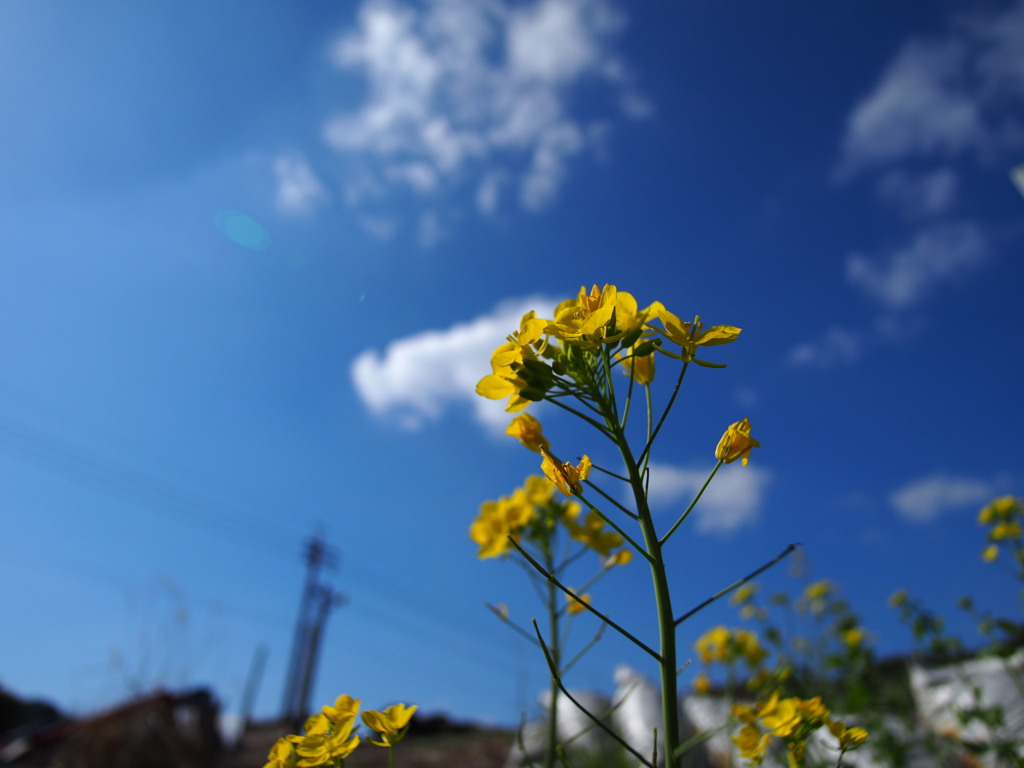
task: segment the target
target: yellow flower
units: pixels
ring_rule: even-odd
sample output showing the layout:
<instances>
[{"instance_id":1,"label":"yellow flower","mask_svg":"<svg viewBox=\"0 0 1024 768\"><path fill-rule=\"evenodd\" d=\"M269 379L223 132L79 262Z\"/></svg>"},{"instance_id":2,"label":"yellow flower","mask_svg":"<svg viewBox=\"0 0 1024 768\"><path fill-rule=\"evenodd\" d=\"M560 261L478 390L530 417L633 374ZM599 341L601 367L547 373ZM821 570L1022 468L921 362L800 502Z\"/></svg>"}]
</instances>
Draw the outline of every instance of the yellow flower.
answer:
<instances>
[{"instance_id":1,"label":"yellow flower","mask_svg":"<svg viewBox=\"0 0 1024 768\"><path fill-rule=\"evenodd\" d=\"M803 720L808 722L814 727L816 727L826 720L831 711L825 707L820 696L805 700L799 698L794 699L797 709Z\"/></svg>"},{"instance_id":2,"label":"yellow flower","mask_svg":"<svg viewBox=\"0 0 1024 768\"><path fill-rule=\"evenodd\" d=\"M567 602L566 611L571 615L576 615L588 610L580 602L566 594L565 596ZM584 594L578 598L589 606L592 602L591 598L589 594ZM570 589L573 595L577 595L575 591Z\"/></svg>"},{"instance_id":3,"label":"yellow flower","mask_svg":"<svg viewBox=\"0 0 1024 768\"><path fill-rule=\"evenodd\" d=\"M536 515L535 505L524 490L518 489L510 497L503 497L496 501L486 501L481 506L479 515L472 524L469 531L470 538L480 546L477 558L486 559L501 556L511 548L507 536L517 537L522 528L532 522Z\"/></svg>"},{"instance_id":4,"label":"yellow flower","mask_svg":"<svg viewBox=\"0 0 1024 768\"><path fill-rule=\"evenodd\" d=\"M696 693L700 695L706 695L710 690L710 681L706 674L702 672L696 676L693 682L693 688Z\"/></svg>"},{"instance_id":5,"label":"yellow flower","mask_svg":"<svg viewBox=\"0 0 1024 768\"><path fill-rule=\"evenodd\" d=\"M987 563L995 562L999 555L999 549L998 545L992 544L985 548L982 553L982 559Z\"/></svg>"},{"instance_id":6,"label":"yellow flower","mask_svg":"<svg viewBox=\"0 0 1024 768\"><path fill-rule=\"evenodd\" d=\"M645 323L647 327L664 336L681 347L681 355L676 355L658 347L660 352L669 356L706 365L705 361L697 360L694 356L699 346L712 346L730 343L736 340L741 332L739 328L725 325L708 327L705 331L698 319L696 331L691 339L692 323L682 322L679 317L670 312L659 302L655 302L647 309L651 320ZM663 327L659 328L651 324L654 319L660 320Z\"/></svg>"},{"instance_id":7,"label":"yellow flower","mask_svg":"<svg viewBox=\"0 0 1024 768\"><path fill-rule=\"evenodd\" d=\"M560 462L545 449L541 449L541 453L543 457L541 468L546 476L554 483L563 494L568 497L582 492L582 482L588 478L591 467L591 461L587 455L583 456L579 465L575 466L568 462Z\"/></svg>"},{"instance_id":8,"label":"yellow flower","mask_svg":"<svg viewBox=\"0 0 1024 768\"><path fill-rule=\"evenodd\" d=\"M334 724L339 724L349 720L355 720L361 705L361 699L354 699L347 694L339 696L333 706L325 706L322 711L323 715Z\"/></svg>"},{"instance_id":9,"label":"yellow flower","mask_svg":"<svg viewBox=\"0 0 1024 768\"><path fill-rule=\"evenodd\" d=\"M581 525L577 524L574 519L567 518L564 523L571 537L589 547L603 557L608 557L611 551L624 543L621 536L613 531L604 531L605 521L594 512L589 512Z\"/></svg>"},{"instance_id":10,"label":"yellow flower","mask_svg":"<svg viewBox=\"0 0 1024 768\"><path fill-rule=\"evenodd\" d=\"M492 399L510 398L505 411L516 412L525 408L532 401L521 394L522 390L527 389L528 383L520 374L527 361L536 361L537 352L544 347L540 341L548 321L536 317L536 313L531 311L524 315L520 324L520 329L509 336L507 343L500 346L493 352L491 360L492 373L479 381L476 388L477 394Z\"/></svg>"},{"instance_id":11,"label":"yellow flower","mask_svg":"<svg viewBox=\"0 0 1024 768\"><path fill-rule=\"evenodd\" d=\"M858 646L862 642L864 634L861 628L852 628L845 631L842 636L845 643L852 647Z\"/></svg>"},{"instance_id":12,"label":"yellow flower","mask_svg":"<svg viewBox=\"0 0 1024 768\"><path fill-rule=\"evenodd\" d=\"M564 301L556 307L554 320L545 327L545 332L562 339L573 340L585 340L593 342L603 340L605 327L609 323L616 308L617 288L613 285L606 285L600 290L595 283L588 296L585 287L581 287L577 298Z\"/></svg>"},{"instance_id":13,"label":"yellow flower","mask_svg":"<svg viewBox=\"0 0 1024 768\"><path fill-rule=\"evenodd\" d=\"M716 661L727 661L728 645L731 636L727 628L723 626L717 626L701 636L695 644L695 648L702 663L706 665Z\"/></svg>"},{"instance_id":14,"label":"yellow flower","mask_svg":"<svg viewBox=\"0 0 1024 768\"><path fill-rule=\"evenodd\" d=\"M865 743L868 737L868 733L865 729L858 727L844 729L839 738L841 748L848 751L856 749Z\"/></svg>"},{"instance_id":15,"label":"yellow flower","mask_svg":"<svg viewBox=\"0 0 1024 768\"><path fill-rule=\"evenodd\" d=\"M1015 522L1009 522L997 525L992 531L990 536L993 541L999 541L1005 539L1021 539L1021 528L1019 524Z\"/></svg>"},{"instance_id":16,"label":"yellow flower","mask_svg":"<svg viewBox=\"0 0 1024 768\"><path fill-rule=\"evenodd\" d=\"M536 505L544 504L549 501L555 489L554 484L546 478L539 475L528 475L524 481L523 490L530 501Z\"/></svg>"},{"instance_id":17,"label":"yellow flower","mask_svg":"<svg viewBox=\"0 0 1024 768\"><path fill-rule=\"evenodd\" d=\"M367 726L381 736L381 741L370 742L379 746L394 746L403 738L417 706L408 707L400 703L387 708L384 712L369 710L362 713L362 719Z\"/></svg>"},{"instance_id":18,"label":"yellow flower","mask_svg":"<svg viewBox=\"0 0 1024 768\"><path fill-rule=\"evenodd\" d=\"M804 592L806 599L819 599L829 595L833 588L831 581L824 579L808 585Z\"/></svg>"},{"instance_id":19,"label":"yellow flower","mask_svg":"<svg viewBox=\"0 0 1024 768\"><path fill-rule=\"evenodd\" d=\"M735 606L742 605L750 600L759 590L759 586L755 583L749 583L742 586L736 590L730 599L730 603Z\"/></svg>"},{"instance_id":20,"label":"yellow flower","mask_svg":"<svg viewBox=\"0 0 1024 768\"><path fill-rule=\"evenodd\" d=\"M996 519L1009 519L1021 511L1022 503L1020 499L1008 495L994 500L980 511L978 520L979 524L987 524Z\"/></svg>"},{"instance_id":21,"label":"yellow flower","mask_svg":"<svg viewBox=\"0 0 1024 768\"><path fill-rule=\"evenodd\" d=\"M765 727L769 729L773 735L784 738L792 734L802 719L796 705L799 700L794 698L789 698L779 701L777 691L769 701L761 713L761 720Z\"/></svg>"},{"instance_id":22,"label":"yellow flower","mask_svg":"<svg viewBox=\"0 0 1024 768\"><path fill-rule=\"evenodd\" d=\"M631 376L635 382L641 385L648 385L654 380L655 374L655 362L653 353L643 356L633 356L632 349L629 355L622 357L622 363L623 373L627 376Z\"/></svg>"},{"instance_id":23,"label":"yellow flower","mask_svg":"<svg viewBox=\"0 0 1024 768\"><path fill-rule=\"evenodd\" d=\"M716 449L715 456L727 463L731 463L737 459L742 458L742 465L747 466L751 449L760 446L758 441L750 437L751 426L748 419L744 418L743 420L730 425L722 437Z\"/></svg>"},{"instance_id":24,"label":"yellow flower","mask_svg":"<svg viewBox=\"0 0 1024 768\"><path fill-rule=\"evenodd\" d=\"M627 549L623 549L611 554L602 563L603 568L610 568L615 566L628 564L633 559L632 551Z\"/></svg>"},{"instance_id":25,"label":"yellow flower","mask_svg":"<svg viewBox=\"0 0 1024 768\"><path fill-rule=\"evenodd\" d=\"M761 647L756 634L748 630L740 629L734 633L733 637L738 654L744 657L751 666L755 666L768 655L768 651Z\"/></svg>"},{"instance_id":26,"label":"yellow flower","mask_svg":"<svg viewBox=\"0 0 1024 768\"><path fill-rule=\"evenodd\" d=\"M306 725L306 735L299 742L295 750L298 758L297 768L314 768L327 765L349 756L361 742L359 736L351 736L355 717L344 717L337 723L323 714L319 714L308 718ZM340 697L336 704L341 703L343 709L351 705L352 701L349 697Z\"/></svg>"},{"instance_id":27,"label":"yellow flower","mask_svg":"<svg viewBox=\"0 0 1024 768\"><path fill-rule=\"evenodd\" d=\"M543 436L541 425L537 419L529 414L522 414L515 417L506 430L506 434L519 439L522 445L532 451L539 453L541 449L550 450L550 442Z\"/></svg>"},{"instance_id":28,"label":"yellow flower","mask_svg":"<svg viewBox=\"0 0 1024 768\"><path fill-rule=\"evenodd\" d=\"M296 768L298 757L295 751L294 744L287 738L279 738L272 748L268 756L268 761L263 768Z\"/></svg>"},{"instance_id":29,"label":"yellow flower","mask_svg":"<svg viewBox=\"0 0 1024 768\"><path fill-rule=\"evenodd\" d=\"M768 744L770 734L766 733L762 734L755 725L747 724L740 730L739 734L731 739L739 749L740 756L749 760L751 765L757 765L761 763L764 757Z\"/></svg>"}]
</instances>

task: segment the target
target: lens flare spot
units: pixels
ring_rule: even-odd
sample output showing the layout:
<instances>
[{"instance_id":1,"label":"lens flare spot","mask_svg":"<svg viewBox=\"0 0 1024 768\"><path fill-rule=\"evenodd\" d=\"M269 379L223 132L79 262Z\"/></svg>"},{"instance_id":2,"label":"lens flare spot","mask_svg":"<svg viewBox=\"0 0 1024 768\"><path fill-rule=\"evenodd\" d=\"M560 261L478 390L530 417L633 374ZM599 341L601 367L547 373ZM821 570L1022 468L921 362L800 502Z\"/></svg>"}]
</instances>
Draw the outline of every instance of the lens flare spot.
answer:
<instances>
[{"instance_id":1,"label":"lens flare spot","mask_svg":"<svg viewBox=\"0 0 1024 768\"><path fill-rule=\"evenodd\" d=\"M237 244L253 250L262 250L268 248L271 243L270 235L260 224L251 218L235 210L222 210L217 213L215 217L216 226L221 233Z\"/></svg>"}]
</instances>

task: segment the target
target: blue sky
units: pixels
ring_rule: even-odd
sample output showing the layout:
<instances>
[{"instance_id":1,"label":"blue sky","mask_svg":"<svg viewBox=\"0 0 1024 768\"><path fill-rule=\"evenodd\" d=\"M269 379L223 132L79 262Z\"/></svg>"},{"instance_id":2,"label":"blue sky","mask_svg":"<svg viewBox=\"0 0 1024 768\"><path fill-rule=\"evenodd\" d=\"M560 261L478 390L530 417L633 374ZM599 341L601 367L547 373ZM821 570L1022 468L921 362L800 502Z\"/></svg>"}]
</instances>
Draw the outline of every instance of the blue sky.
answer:
<instances>
[{"instance_id":1,"label":"blue sky","mask_svg":"<svg viewBox=\"0 0 1024 768\"><path fill-rule=\"evenodd\" d=\"M234 708L256 645L271 649L258 713L276 713L302 576L300 543L319 526L343 554L333 580L351 599L331 620L315 701L350 692L373 706L401 700L460 716L513 723L544 683L543 661L483 610L482 601L506 601L519 618L537 611L520 573L510 562L478 562L465 532L481 500L509 492L537 462L500 430L502 418L471 393L494 347L526 306L549 307L584 284L609 282L679 313L744 327L740 341L716 354L729 368L695 372L654 456L659 519L670 525L727 424L749 415L762 446L747 469L732 469L672 546L676 601L685 608L799 540L812 575L840 581L884 653L910 648L884 599L904 586L947 614L962 593L1006 614L1019 610L1008 573L982 563L974 512L992 495L1024 491L1020 351L1024 202L1010 175L1024 160L1024 11L1022 3L620 3L609 0L281 2L266 0L130 4L10 0L0 6L0 474L1 685L82 712L110 704L140 686L208 683ZM594 598L640 633L653 634L648 577L636 563L604 581ZM574 686L607 688L620 661L650 671L628 645L608 636L574 672ZM555 413L538 408L550 437L567 452L609 456L591 434ZM722 607L681 630L683 645L731 613ZM780 569L771 585L793 584Z\"/></svg>"}]
</instances>

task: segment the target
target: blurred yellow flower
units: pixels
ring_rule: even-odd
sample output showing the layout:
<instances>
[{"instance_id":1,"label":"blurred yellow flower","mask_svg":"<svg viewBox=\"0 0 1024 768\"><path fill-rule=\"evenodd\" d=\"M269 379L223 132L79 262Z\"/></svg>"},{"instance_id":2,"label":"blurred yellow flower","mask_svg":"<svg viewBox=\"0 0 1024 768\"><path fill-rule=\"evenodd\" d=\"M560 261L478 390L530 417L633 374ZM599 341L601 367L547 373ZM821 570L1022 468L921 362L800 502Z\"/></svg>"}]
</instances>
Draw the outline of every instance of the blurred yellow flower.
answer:
<instances>
[{"instance_id":1,"label":"blurred yellow flower","mask_svg":"<svg viewBox=\"0 0 1024 768\"><path fill-rule=\"evenodd\" d=\"M753 596L757 594L760 588L758 584L752 582L743 585L736 590L730 598L730 603L735 606L741 605L749 601Z\"/></svg>"},{"instance_id":2,"label":"blurred yellow flower","mask_svg":"<svg viewBox=\"0 0 1024 768\"><path fill-rule=\"evenodd\" d=\"M726 661L728 657L728 644L731 636L727 628L720 625L710 630L700 637L696 643L695 648L702 663L706 665L716 661Z\"/></svg>"},{"instance_id":3,"label":"blurred yellow flower","mask_svg":"<svg viewBox=\"0 0 1024 768\"><path fill-rule=\"evenodd\" d=\"M567 602L566 611L571 615L576 615L586 611L585 606L569 595L565 595L566 601ZM579 600L588 605L593 604L589 594L585 594L579 597ZM575 591L570 589L573 595L577 595Z\"/></svg>"},{"instance_id":4,"label":"blurred yellow flower","mask_svg":"<svg viewBox=\"0 0 1024 768\"><path fill-rule=\"evenodd\" d=\"M850 728L844 728L839 737L841 748L848 751L855 749L865 743L868 737L868 733L864 728L858 727L852 727Z\"/></svg>"},{"instance_id":5,"label":"blurred yellow flower","mask_svg":"<svg viewBox=\"0 0 1024 768\"><path fill-rule=\"evenodd\" d=\"M608 557L611 551L624 543L621 536L613 531L604 529L605 523L603 519L594 512L589 512L585 518L582 525L576 523L574 519L566 519L564 523L572 538L582 543L604 557ZM630 552L628 558L633 557Z\"/></svg>"},{"instance_id":6,"label":"blurred yellow flower","mask_svg":"<svg viewBox=\"0 0 1024 768\"><path fill-rule=\"evenodd\" d=\"M833 590L832 584L828 579L823 579L807 586L805 590L804 594L807 599L819 599L828 596Z\"/></svg>"},{"instance_id":7,"label":"blurred yellow flower","mask_svg":"<svg viewBox=\"0 0 1024 768\"><path fill-rule=\"evenodd\" d=\"M518 489L510 496L501 498L496 501L486 501L481 505L479 515L471 524L469 532L470 538L480 546L477 558L486 559L501 556L510 549L509 536L517 537L522 528L532 522L536 515L536 508L524 489Z\"/></svg>"},{"instance_id":8,"label":"blurred yellow flower","mask_svg":"<svg viewBox=\"0 0 1024 768\"><path fill-rule=\"evenodd\" d=\"M738 747L740 756L749 760L751 765L758 765L763 761L769 741L770 734L766 733L762 734L755 725L747 724L740 730L739 734L731 739Z\"/></svg>"},{"instance_id":9,"label":"blurred yellow flower","mask_svg":"<svg viewBox=\"0 0 1024 768\"><path fill-rule=\"evenodd\" d=\"M798 699L790 698L779 701L777 691L761 714L760 720L775 736L784 737L791 735L799 724L801 719L796 706Z\"/></svg>"},{"instance_id":10,"label":"blurred yellow flower","mask_svg":"<svg viewBox=\"0 0 1024 768\"><path fill-rule=\"evenodd\" d=\"M863 641L864 634L861 628L852 628L845 631L842 636L845 643L852 647L858 646Z\"/></svg>"},{"instance_id":11,"label":"blurred yellow flower","mask_svg":"<svg viewBox=\"0 0 1024 768\"><path fill-rule=\"evenodd\" d=\"M540 450L543 457L541 468L548 479L552 481L565 496L569 497L582 492L582 482L588 478L591 467L591 461L587 455L583 456L579 465L575 466L568 462L560 462L545 449Z\"/></svg>"},{"instance_id":12,"label":"blurred yellow flower","mask_svg":"<svg viewBox=\"0 0 1024 768\"><path fill-rule=\"evenodd\" d=\"M391 747L398 743L404 736L413 715L418 707L416 705L408 707L400 703L381 711L368 710L362 713L362 719L367 726L381 736L381 741L371 741L374 745Z\"/></svg>"},{"instance_id":13,"label":"blurred yellow flower","mask_svg":"<svg viewBox=\"0 0 1024 768\"><path fill-rule=\"evenodd\" d=\"M716 449L715 456L727 463L731 463L737 459L742 458L742 465L747 466L751 449L760 446L758 441L750 437L751 426L748 418L744 419L729 426L723 435Z\"/></svg>"},{"instance_id":14,"label":"blurred yellow flower","mask_svg":"<svg viewBox=\"0 0 1024 768\"><path fill-rule=\"evenodd\" d=\"M278 739L273 746L268 756L268 761L263 768L296 768L298 757L296 753L294 744L287 738L282 737Z\"/></svg>"},{"instance_id":15,"label":"blurred yellow flower","mask_svg":"<svg viewBox=\"0 0 1024 768\"><path fill-rule=\"evenodd\" d=\"M632 551L627 549L623 549L613 553L602 562L602 566L607 569L619 565L625 565L632 561L633 557Z\"/></svg>"},{"instance_id":16,"label":"blurred yellow flower","mask_svg":"<svg viewBox=\"0 0 1024 768\"><path fill-rule=\"evenodd\" d=\"M298 757L297 768L315 768L326 765L349 756L361 742L359 736L351 736L355 716L343 718L338 724L322 713L308 718L306 725L306 734L297 745L295 750ZM352 701L342 702L343 708Z\"/></svg>"},{"instance_id":17,"label":"blurred yellow flower","mask_svg":"<svg viewBox=\"0 0 1024 768\"><path fill-rule=\"evenodd\" d=\"M348 720L355 720L361 705L361 699L354 699L350 696L346 695L341 695L336 700L333 706L325 706L322 711L323 715L334 724L338 724Z\"/></svg>"},{"instance_id":18,"label":"blurred yellow flower","mask_svg":"<svg viewBox=\"0 0 1024 768\"><path fill-rule=\"evenodd\" d=\"M543 504L549 501L555 489L555 485L546 478L539 475L528 475L524 481L523 490L530 501L537 505Z\"/></svg>"},{"instance_id":19,"label":"blurred yellow flower","mask_svg":"<svg viewBox=\"0 0 1024 768\"><path fill-rule=\"evenodd\" d=\"M998 545L992 544L985 548L982 553L982 559L987 563L995 562L999 555L999 549Z\"/></svg>"},{"instance_id":20,"label":"blurred yellow flower","mask_svg":"<svg viewBox=\"0 0 1024 768\"><path fill-rule=\"evenodd\" d=\"M635 382L641 385L648 385L655 379L655 362L653 353L643 356L636 357L632 355L632 350L629 355L622 358L622 366L624 374L632 377Z\"/></svg>"},{"instance_id":21,"label":"blurred yellow flower","mask_svg":"<svg viewBox=\"0 0 1024 768\"><path fill-rule=\"evenodd\" d=\"M909 594L906 589L900 589L895 592L889 597L888 602L889 607L894 608L899 607L907 603L909 599Z\"/></svg>"},{"instance_id":22,"label":"blurred yellow flower","mask_svg":"<svg viewBox=\"0 0 1024 768\"><path fill-rule=\"evenodd\" d=\"M998 541L1008 539L1021 539L1021 528L1019 524L1015 522L1007 522L997 525L990 534L991 540Z\"/></svg>"},{"instance_id":23,"label":"blurred yellow flower","mask_svg":"<svg viewBox=\"0 0 1024 768\"><path fill-rule=\"evenodd\" d=\"M710 690L710 681L707 675L702 672L696 676L693 682L693 688L696 693L700 695L706 695Z\"/></svg>"},{"instance_id":24,"label":"blurred yellow flower","mask_svg":"<svg viewBox=\"0 0 1024 768\"><path fill-rule=\"evenodd\" d=\"M543 436L541 425L537 419L529 414L522 414L515 417L506 430L506 434L519 439L522 445L532 451L539 453L541 449L550 450L550 442Z\"/></svg>"}]
</instances>

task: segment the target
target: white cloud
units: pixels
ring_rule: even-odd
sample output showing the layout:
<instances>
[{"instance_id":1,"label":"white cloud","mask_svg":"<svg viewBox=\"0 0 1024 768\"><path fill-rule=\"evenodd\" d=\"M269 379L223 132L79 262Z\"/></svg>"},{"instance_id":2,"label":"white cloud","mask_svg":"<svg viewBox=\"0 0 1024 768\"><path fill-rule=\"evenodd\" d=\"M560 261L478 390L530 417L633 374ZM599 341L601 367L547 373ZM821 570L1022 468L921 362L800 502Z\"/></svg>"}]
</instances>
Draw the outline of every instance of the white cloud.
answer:
<instances>
[{"instance_id":1,"label":"white cloud","mask_svg":"<svg viewBox=\"0 0 1024 768\"><path fill-rule=\"evenodd\" d=\"M378 183L409 187L421 194L435 194L466 183L477 190L477 206L483 213L493 213L499 203L497 175L504 174L518 189L520 205L533 211L552 202L565 178L569 159L588 148L590 127L568 112L570 90L587 81L604 82L617 96L625 115L636 118L650 114L650 107L635 90L627 69L612 49L614 38L623 26L623 15L613 10L609 0L534 0L522 4L503 0L429 0L420 7L396 0L365 0L359 12L357 26L340 37L332 52L336 66L365 75L369 91L357 110L333 117L323 128L327 144L350 157Z\"/></svg>"},{"instance_id":2,"label":"white cloud","mask_svg":"<svg viewBox=\"0 0 1024 768\"><path fill-rule=\"evenodd\" d=\"M828 368L836 365L856 362L860 357L862 350L861 334L836 326L830 328L816 341L804 342L793 348L789 354L789 362L795 365Z\"/></svg>"},{"instance_id":3,"label":"white cloud","mask_svg":"<svg viewBox=\"0 0 1024 768\"><path fill-rule=\"evenodd\" d=\"M849 255L846 272L848 280L889 309L906 309L918 303L930 293L938 283L954 280L981 263L987 255L987 243L979 228L969 221L952 224L942 224L920 230L908 245L896 250L879 260L856 253Z\"/></svg>"},{"instance_id":4,"label":"white cloud","mask_svg":"<svg viewBox=\"0 0 1024 768\"><path fill-rule=\"evenodd\" d=\"M758 517L766 489L771 480L771 473L759 466L726 465L718 472L692 513L696 518L696 527L699 532L728 532L755 521ZM700 469L681 468L670 465L651 463L649 498L652 509L658 512L674 505L680 514L707 480L710 468Z\"/></svg>"},{"instance_id":5,"label":"white cloud","mask_svg":"<svg viewBox=\"0 0 1024 768\"><path fill-rule=\"evenodd\" d=\"M326 191L311 169L306 160L301 154L291 153L278 156L273 163L273 169L276 179L276 207L282 214L302 216L309 215L317 205L325 201L327 197Z\"/></svg>"},{"instance_id":6,"label":"white cloud","mask_svg":"<svg viewBox=\"0 0 1024 768\"><path fill-rule=\"evenodd\" d=\"M891 171L881 178L877 188L879 197L884 201L899 206L906 218L920 218L938 215L949 210L955 200L958 181L957 174L949 168L942 168L916 177L901 170Z\"/></svg>"},{"instance_id":7,"label":"white cloud","mask_svg":"<svg viewBox=\"0 0 1024 768\"><path fill-rule=\"evenodd\" d=\"M843 144L845 171L851 172L862 167L916 155L953 154L980 143L984 135L979 107L965 89L962 81L966 52L964 44L956 40L939 42L912 40L900 52L871 94L855 108L849 119Z\"/></svg>"},{"instance_id":8,"label":"white cloud","mask_svg":"<svg viewBox=\"0 0 1024 768\"><path fill-rule=\"evenodd\" d=\"M374 350L363 351L352 364L351 375L358 395L366 407L377 416L394 418L403 427L416 430L427 420L438 418L447 405L459 402L470 403L478 421L489 428L503 428L511 418L504 410L504 402L488 400L477 395L474 390L479 379L490 372L489 363L491 354L510 332L518 328L522 315L533 309L549 316L556 302L539 296L502 302L490 313L440 331L424 331L389 343L383 355Z\"/></svg>"},{"instance_id":9,"label":"white cloud","mask_svg":"<svg viewBox=\"0 0 1024 768\"><path fill-rule=\"evenodd\" d=\"M977 479L950 477L940 473L911 482L890 495L890 503L900 516L913 521L924 522L930 521L943 512L982 503L995 493L993 487L989 482Z\"/></svg>"},{"instance_id":10,"label":"white cloud","mask_svg":"<svg viewBox=\"0 0 1024 768\"><path fill-rule=\"evenodd\" d=\"M1024 3L1018 2L1001 14L961 18L951 32L941 38L911 39L901 49L871 92L853 110L846 125L839 175L846 178L868 167L919 157L949 157L973 150L989 152L1019 147L1024 137L1015 115L1024 101Z\"/></svg>"},{"instance_id":11,"label":"white cloud","mask_svg":"<svg viewBox=\"0 0 1024 768\"><path fill-rule=\"evenodd\" d=\"M1013 182L1023 197L1024 195L1024 163L1013 168L1010 175Z\"/></svg>"}]
</instances>

